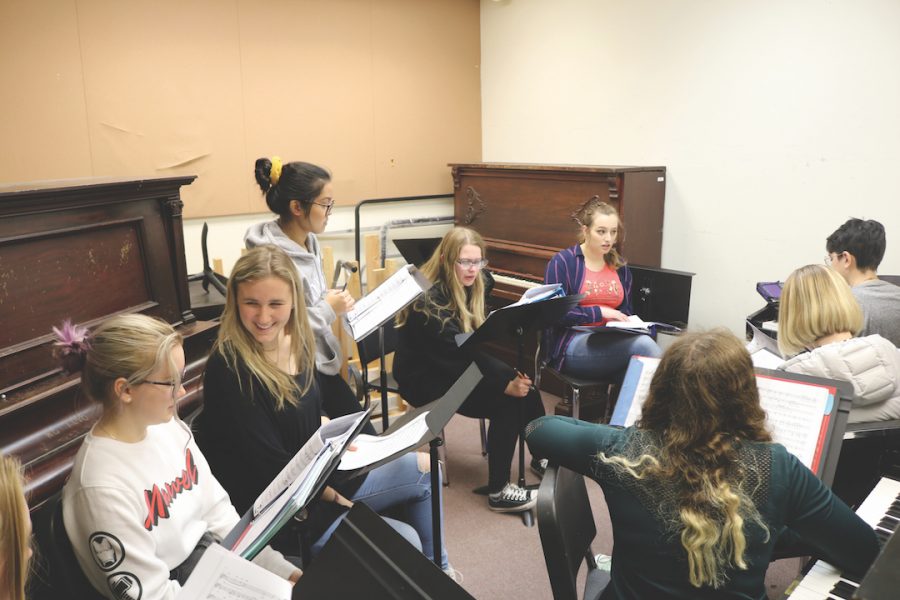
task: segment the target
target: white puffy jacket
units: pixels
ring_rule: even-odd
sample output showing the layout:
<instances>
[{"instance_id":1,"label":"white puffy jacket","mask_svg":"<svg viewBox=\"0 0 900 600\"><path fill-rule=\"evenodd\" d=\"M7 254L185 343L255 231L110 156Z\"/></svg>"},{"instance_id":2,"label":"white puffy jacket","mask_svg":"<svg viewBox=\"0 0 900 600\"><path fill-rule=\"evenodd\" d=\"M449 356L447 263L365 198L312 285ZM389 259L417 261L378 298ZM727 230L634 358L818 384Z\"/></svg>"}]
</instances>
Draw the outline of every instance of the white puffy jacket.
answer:
<instances>
[{"instance_id":1,"label":"white puffy jacket","mask_svg":"<svg viewBox=\"0 0 900 600\"><path fill-rule=\"evenodd\" d=\"M900 351L888 340L877 334L863 337L832 343L801 354L783 363L779 368L791 372L851 382L853 387L852 408L849 418L849 422L862 422L900 419Z\"/></svg>"}]
</instances>

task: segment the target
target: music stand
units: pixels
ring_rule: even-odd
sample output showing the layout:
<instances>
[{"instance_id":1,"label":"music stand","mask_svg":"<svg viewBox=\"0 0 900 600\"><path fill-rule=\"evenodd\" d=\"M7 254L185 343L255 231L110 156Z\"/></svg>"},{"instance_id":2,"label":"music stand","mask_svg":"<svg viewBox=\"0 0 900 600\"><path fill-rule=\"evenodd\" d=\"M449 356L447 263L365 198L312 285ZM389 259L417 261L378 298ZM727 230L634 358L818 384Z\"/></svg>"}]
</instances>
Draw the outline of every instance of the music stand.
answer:
<instances>
[{"instance_id":1,"label":"music stand","mask_svg":"<svg viewBox=\"0 0 900 600\"><path fill-rule=\"evenodd\" d=\"M429 259L440 244L441 238L406 238L394 239L393 242L396 247L405 260L409 263L419 267Z\"/></svg>"},{"instance_id":2,"label":"music stand","mask_svg":"<svg viewBox=\"0 0 900 600\"><path fill-rule=\"evenodd\" d=\"M292 590L292 599L311 598L356 598L402 600L440 599L445 600L475 600L469 594L438 567L434 565L388 525L370 508L362 503L355 503L344 520L339 526Z\"/></svg>"},{"instance_id":3,"label":"music stand","mask_svg":"<svg viewBox=\"0 0 900 600\"><path fill-rule=\"evenodd\" d=\"M493 311L475 332L458 334L456 338L457 345L463 349L472 348L487 341L515 340L517 347L516 370L525 374L524 348L526 330L536 330L539 334L542 329L558 323L581 299L583 295L570 295L513 306L509 306ZM519 487L525 488L524 430L525 425L520 404L519 464ZM533 525L531 511L524 511L523 520L527 526Z\"/></svg>"},{"instance_id":4,"label":"music stand","mask_svg":"<svg viewBox=\"0 0 900 600\"><path fill-rule=\"evenodd\" d=\"M337 471L334 477L340 480L359 476L393 460L413 449L429 443L429 449L431 469L430 474L432 513L433 555L436 565L440 562L441 531L440 516L439 492L441 485L438 470L438 448L442 443L440 433L484 376L473 361L442 397L406 413L394 421L390 428L381 435L389 435L426 411L425 421L428 431L415 442L408 445L385 458L360 468L349 471Z\"/></svg>"}]
</instances>

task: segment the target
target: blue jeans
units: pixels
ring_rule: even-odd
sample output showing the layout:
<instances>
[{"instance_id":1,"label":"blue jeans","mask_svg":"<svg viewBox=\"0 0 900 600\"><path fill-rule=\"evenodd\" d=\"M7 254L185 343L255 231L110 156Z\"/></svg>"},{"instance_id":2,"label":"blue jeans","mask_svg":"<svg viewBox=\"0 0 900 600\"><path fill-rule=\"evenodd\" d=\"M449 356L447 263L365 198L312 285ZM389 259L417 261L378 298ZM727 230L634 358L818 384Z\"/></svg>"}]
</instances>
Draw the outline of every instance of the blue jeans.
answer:
<instances>
[{"instance_id":1,"label":"blue jeans","mask_svg":"<svg viewBox=\"0 0 900 600\"><path fill-rule=\"evenodd\" d=\"M433 561L433 542L430 471L419 471L417 453L411 452L373 470L368 475L363 483L350 500L364 503L376 512L399 506L404 506L408 523L383 517L387 523L428 558ZM347 513L344 513L340 518L336 519L313 545L311 550L314 556L318 554ZM441 495L440 514L442 538L446 536L443 524L443 510L441 486L439 484L437 492ZM448 561L443 538L441 548L441 566L446 569Z\"/></svg>"},{"instance_id":2,"label":"blue jeans","mask_svg":"<svg viewBox=\"0 0 900 600\"><path fill-rule=\"evenodd\" d=\"M631 356L635 354L650 357L660 357L663 351L649 335L625 333L596 333L580 332L575 335L566 348L562 371L565 374L588 379L607 379L615 381L621 381Z\"/></svg>"}]
</instances>

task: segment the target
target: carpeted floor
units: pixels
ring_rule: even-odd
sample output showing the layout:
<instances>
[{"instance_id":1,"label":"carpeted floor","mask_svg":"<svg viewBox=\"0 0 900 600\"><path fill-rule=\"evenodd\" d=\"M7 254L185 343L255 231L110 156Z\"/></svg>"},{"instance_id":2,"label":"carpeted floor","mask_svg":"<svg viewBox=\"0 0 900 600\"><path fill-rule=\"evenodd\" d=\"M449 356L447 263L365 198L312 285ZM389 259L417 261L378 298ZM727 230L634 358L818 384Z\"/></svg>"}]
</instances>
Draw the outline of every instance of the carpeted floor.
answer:
<instances>
[{"instance_id":1,"label":"carpeted floor","mask_svg":"<svg viewBox=\"0 0 900 600\"><path fill-rule=\"evenodd\" d=\"M472 489L487 483L487 461L481 456L478 421L456 415L446 429L447 445L447 463L450 486L445 488L445 534L450 562L465 576L462 585L471 595L480 600L503 600L552 599L537 527L525 527L519 514L498 514L489 510L486 497L472 493ZM598 531L593 547L595 552L611 553L612 539L607 511L600 487L589 480L588 487ZM779 598L798 572L799 560L794 559L774 562L768 572L769 599ZM545 393L544 398L547 413L551 414L557 399ZM529 470L526 474L527 484L538 484L538 479ZM513 476L518 477L518 471L514 468ZM531 457L526 455L526 466Z\"/></svg>"}]
</instances>

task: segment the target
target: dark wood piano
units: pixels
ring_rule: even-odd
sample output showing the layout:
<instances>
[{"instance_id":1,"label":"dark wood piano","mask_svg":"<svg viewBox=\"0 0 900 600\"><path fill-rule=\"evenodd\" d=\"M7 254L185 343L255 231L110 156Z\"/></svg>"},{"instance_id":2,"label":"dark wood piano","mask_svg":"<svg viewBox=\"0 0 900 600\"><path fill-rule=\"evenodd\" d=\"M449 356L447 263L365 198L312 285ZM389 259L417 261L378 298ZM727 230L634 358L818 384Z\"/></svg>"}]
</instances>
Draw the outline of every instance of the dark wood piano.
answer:
<instances>
[{"instance_id":1,"label":"dark wood piano","mask_svg":"<svg viewBox=\"0 0 900 600\"><path fill-rule=\"evenodd\" d=\"M0 406L0 452L19 457L26 471L26 491L33 514L64 484L81 441L100 414L100 409L78 393L79 376L63 374L52 358L51 328L67 318L90 327L117 313L139 312L163 318L183 332L188 365L185 386L189 394L179 402L182 415L193 412L201 403L202 370L217 327L216 323L197 320L191 310L184 251L180 188L193 182L194 176L145 179L89 179L47 182L0 187Z\"/></svg>"},{"instance_id":2,"label":"dark wood piano","mask_svg":"<svg viewBox=\"0 0 900 600\"><path fill-rule=\"evenodd\" d=\"M638 265L669 274L678 272L660 270L665 196L666 167L647 167L476 163L472 164L450 164L455 194L454 216L456 224L473 228L485 238L489 268L497 281L491 300L491 309L518 300L528 284L542 283L547 264L555 253L577 242L578 227L570 215L595 194L618 209L625 231L623 253L631 265ZM687 285L677 285L684 307L681 324L686 324L690 290L690 274L678 273L687 277ZM651 289L636 280L634 294L649 296ZM672 322L672 318L655 318L638 308L637 312L645 319ZM514 363L512 349L501 349L510 365ZM647 297L632 297L637 306ZM550 390L559 394L563 388L551 385Z\"/></svg>"}]
</instances>

